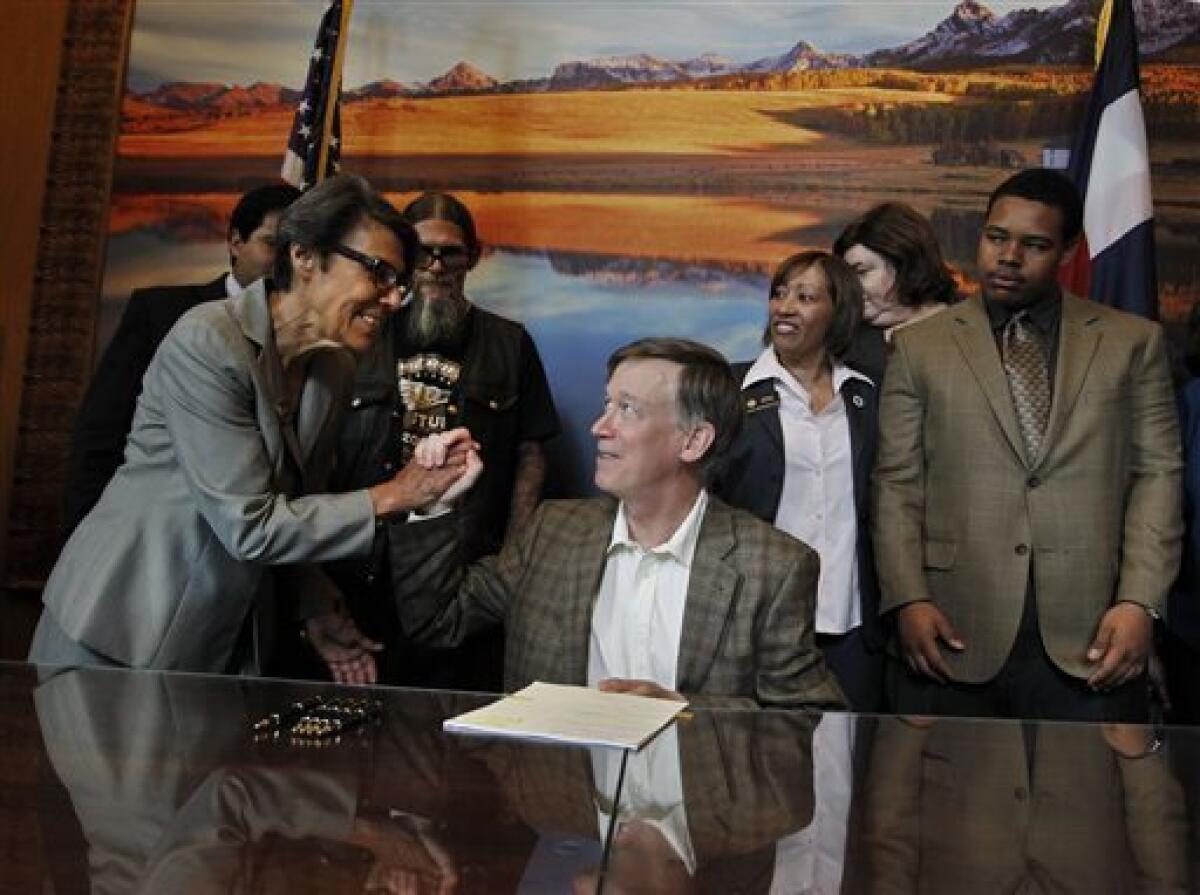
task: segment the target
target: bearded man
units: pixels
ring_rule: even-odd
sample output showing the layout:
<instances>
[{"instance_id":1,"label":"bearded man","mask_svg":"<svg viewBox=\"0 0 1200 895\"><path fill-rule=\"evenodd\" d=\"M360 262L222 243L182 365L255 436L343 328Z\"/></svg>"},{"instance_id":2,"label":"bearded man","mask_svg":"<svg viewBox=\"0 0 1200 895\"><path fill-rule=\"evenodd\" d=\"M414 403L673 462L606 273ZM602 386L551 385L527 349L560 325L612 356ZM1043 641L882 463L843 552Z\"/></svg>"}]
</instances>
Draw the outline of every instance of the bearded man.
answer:
<instances>
[{"instance_id":1,"label":"bearded man","mask_svg":"<svg viewBox=\"0 0 1200 895\"><path fill-rule=\"evenodd\" d=\"M498 552L507 535L520 529L537 507L547 468L543 443L558 433L559 423L539 353L525 327L475 306L465 295L465 281L480 259L481 248L472 214L460 200L446 193L425 193L410 203L402 214L415 228L421 243L413 276L411 298L400 312L391 316L372 353L360 365L354 397L340 436L338 467L342 487L356 488L387 479L411 459L416 442L425 435L466 425L479 447L486 468L460 509L459 543L463 563ZM387 558L388 537L401 536L404 519L383 525L370 561L340 564L332 571L348 596L351 611L363 631L386 645L379 665L381 683L480 690L499 690L503 641L500 632L486 632L454 650L430 650L405 641L396 618Z\"/></svg>"}]
</instances>

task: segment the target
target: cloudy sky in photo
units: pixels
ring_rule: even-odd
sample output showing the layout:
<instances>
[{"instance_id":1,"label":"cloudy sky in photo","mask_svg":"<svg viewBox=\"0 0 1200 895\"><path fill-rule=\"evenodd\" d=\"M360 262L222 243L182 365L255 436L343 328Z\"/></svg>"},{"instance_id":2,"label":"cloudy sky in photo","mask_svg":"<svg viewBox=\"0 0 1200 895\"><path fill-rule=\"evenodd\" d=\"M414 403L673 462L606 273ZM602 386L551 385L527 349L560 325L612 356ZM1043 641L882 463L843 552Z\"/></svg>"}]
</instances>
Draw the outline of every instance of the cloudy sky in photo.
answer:
<instances>
[{"instance_id":1,"label":"cloudy sky in photo","mask_svg":"<svg viewBox=\"0 0 1200 895\"><path fill-rule=\"evenodd\" d=\"M827 52L859 53L904 43L925 34L953 11L955 0L735 0L688 2L684 0L425 0L356 0L343 84L349 89L384 77L405 82L428 81L464 59L502 81L548 76L560 62L642 52L677 60L715 52L741 62L784 53L802 39ZM298 88L302 84L318 22L327 5L326 0L137 0L128 87L140 93L168 81L275 82ZM999 17L1018 8L1044 9L1061 5L1063 0L994 0L985 4Z\"/></svg>"}]
</instances>

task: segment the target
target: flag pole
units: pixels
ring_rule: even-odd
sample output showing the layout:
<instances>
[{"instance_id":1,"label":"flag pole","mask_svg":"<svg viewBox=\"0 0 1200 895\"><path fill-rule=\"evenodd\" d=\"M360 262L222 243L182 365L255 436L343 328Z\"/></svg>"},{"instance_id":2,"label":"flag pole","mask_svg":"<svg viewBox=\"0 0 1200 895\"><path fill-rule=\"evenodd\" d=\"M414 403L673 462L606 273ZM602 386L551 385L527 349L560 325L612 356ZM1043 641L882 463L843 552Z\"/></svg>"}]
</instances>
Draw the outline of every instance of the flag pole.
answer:
<instances>
[{"instance_id":1,"label":"flag pole","mask_svg":"<svg viewBox=\"0 0 1200 895\"><path fill-rule=\"evenodd\" d=\"M1113 0L1105 0L1098 14L1097 19L1094 68L1099 68L1101 62L1111 23ZM1126 0L1127 3L1133 0Z\"/></svg>"},{"instance_id":2,"label":"flag pole","mask_svg":"<svg viewBox=\"0 0 1200 895\"><path fill-rule=\"evenodd\" d=\"M319 151L319 159L316 171L316 182L320 182L325 178L328 160L334 117L339 104L338 100L341 90L342 70L354 0L343 0L336 48L330 84L329 99L326 104Z\"/></svg>"}]
</instances>

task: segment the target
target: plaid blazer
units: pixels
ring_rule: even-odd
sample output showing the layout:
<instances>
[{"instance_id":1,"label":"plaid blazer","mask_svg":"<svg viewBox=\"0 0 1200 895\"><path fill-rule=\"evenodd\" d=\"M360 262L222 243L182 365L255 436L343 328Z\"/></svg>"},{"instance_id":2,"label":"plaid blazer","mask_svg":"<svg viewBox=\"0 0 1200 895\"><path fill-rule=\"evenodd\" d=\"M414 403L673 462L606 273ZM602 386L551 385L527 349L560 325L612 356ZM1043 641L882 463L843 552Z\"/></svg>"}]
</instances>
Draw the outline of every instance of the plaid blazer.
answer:
<instances>
[{"instance_id":1,"label":"plaid blazer","mask_svg":"<svg viewBox=\"0 0 1200 895\"><path fill-rule=\"evenodd\" d=\"M528 525L497 554L465 567L458 559L453 514L423 523L405 525L390 547L398 614L410 638L433 645L453 646L488 623L505 623L505 688L511 692L537 680L578 685L586 684L592 613L602 576L617 506L612 498L544 502ZM813 550L749 514L710 499L698 540L689 580L677 673L677 689L694 702L712 700L783 706L843 707L843 698L814 641L814 610L819 561Z\"/></svg>"},{"instance_id":2,"label":"plaid blazer","mask_svg":"<svg viewBox=\"0 0 1200 895\"><path fill-rule=\"evenodd\" d=\"M1103 614L1116 601L1132 601L1160 611L1178 568L1182 534L1180 512L1181 462L1177 419L1161 329L1157 324L1064 294L1052 407L1039 456L1027 459L999 352L982 299L977 295L898 333L882 389L872 522L882 613L919 599L936 603L965 642L965 651L944 653L956 680L983 683L996 675L1014 644L1032 572L1041 634L1047 653L1063 671L1081 678L1092 672L1084 656Z\"/></svg>"},{"instance_id":3,"label":"plaid blazer","mask_svg":"<svg viewBox=\"0 0 1200 895\"><path fill-rule=\"evenodd\" d=\"M810 824L814 809L812 740L817 718L794 712L747 712L701 711L676 721L679 766L689 834L699 865L738 856L771 846L769 866L773 867L775 841ZM596 788L590 749L499 740L484 750L485 761L505 791L508 807L535 831L574 834L603 841L606 831L597 827L597 807L613 810ZM628 790L618 800L628 810ZM643 753L630 753L628 762L636 762Z\"/></svg>"}]
</instances>

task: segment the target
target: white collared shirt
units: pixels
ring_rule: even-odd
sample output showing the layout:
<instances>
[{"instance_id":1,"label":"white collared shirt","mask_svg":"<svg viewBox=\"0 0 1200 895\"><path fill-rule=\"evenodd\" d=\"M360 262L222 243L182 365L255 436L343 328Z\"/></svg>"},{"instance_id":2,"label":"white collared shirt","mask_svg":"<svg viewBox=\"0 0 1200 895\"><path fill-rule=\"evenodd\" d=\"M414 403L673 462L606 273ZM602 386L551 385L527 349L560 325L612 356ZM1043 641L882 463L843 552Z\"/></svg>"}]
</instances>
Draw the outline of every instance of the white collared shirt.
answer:
<instances>
[{"instance_id":1,"label":"white collared shirt","mask_svg":"<svg viewBox=\"0 0 1200 895\"><path fill-rule=\"evenodd\" d=\"M691 568L701 523L708 503L707 493L702 490L689 514L666 543L646 551L630 538L624 504L618 507L601 584L593 611L588 661L588 685L594 687L605 678L648 679L669 690L675 690L683 619Z\"/></svg>"},{"instance_id":2,"label":"white collared shirt","mask_svg":"<svg viewBox=\"0 0 1200 895\"><path fill-rule=\"evenodd\" d=\"M816 617L816 632L824 634L843 634L862 624L856 545L857 527L849 421L841 390L847 379L871 380L837 361L832 362L833 400L818 413L812 413L808 392L779 361L772 347L766 348L748 371L742 386L766 380L773 381L779 398L779 413L784 445L784 479L775 525L815 549L821 558Z\"/></svg>"},{"instance_id":3,"label":"white collared shirt","mask_svg":"<svg viewBox=\"0 0 1200 895\"><path fill-rule=\"evenodd\" d=\"M225 279L225 291L227 297L235 297L245 290L237 280L232 272L229 272Z\"/></svg>"},{"instance_id":4,"label":"white collared shirt","mask_svg":"<svg viewBox=\"0 0 1200 895\"><path fill-rule=\"evenodd\" d=\"M592 748L590 752L595 790L599 798L596 806L598 827L601 837L605 836L610 824L614 807L619 808L618 824L636 819L655 827L683 863L689 875L695 875L696 857L688 826L677 725L673 722L639 751L629 753L627 758L622 750L606 748ZM616 799L618 781L621 785L619 804ZM623 782L621 775L622 760L626 761Z\"/></svg>"},{"instance_id":5,"label":"white collared shirt","mask_svg":"<svg viewBox=\"0 0 1200 895\"><path fill-rule=\"evenodd\" d=\"M846 713L828 712L823 715L814 733L812 750L813 758L814 811L808 826L785 837L777 842L775 868L770 895L821 895L841 892L845 866L850 814L854 791L855 716Z\"/></svg>"}]
</instances>

